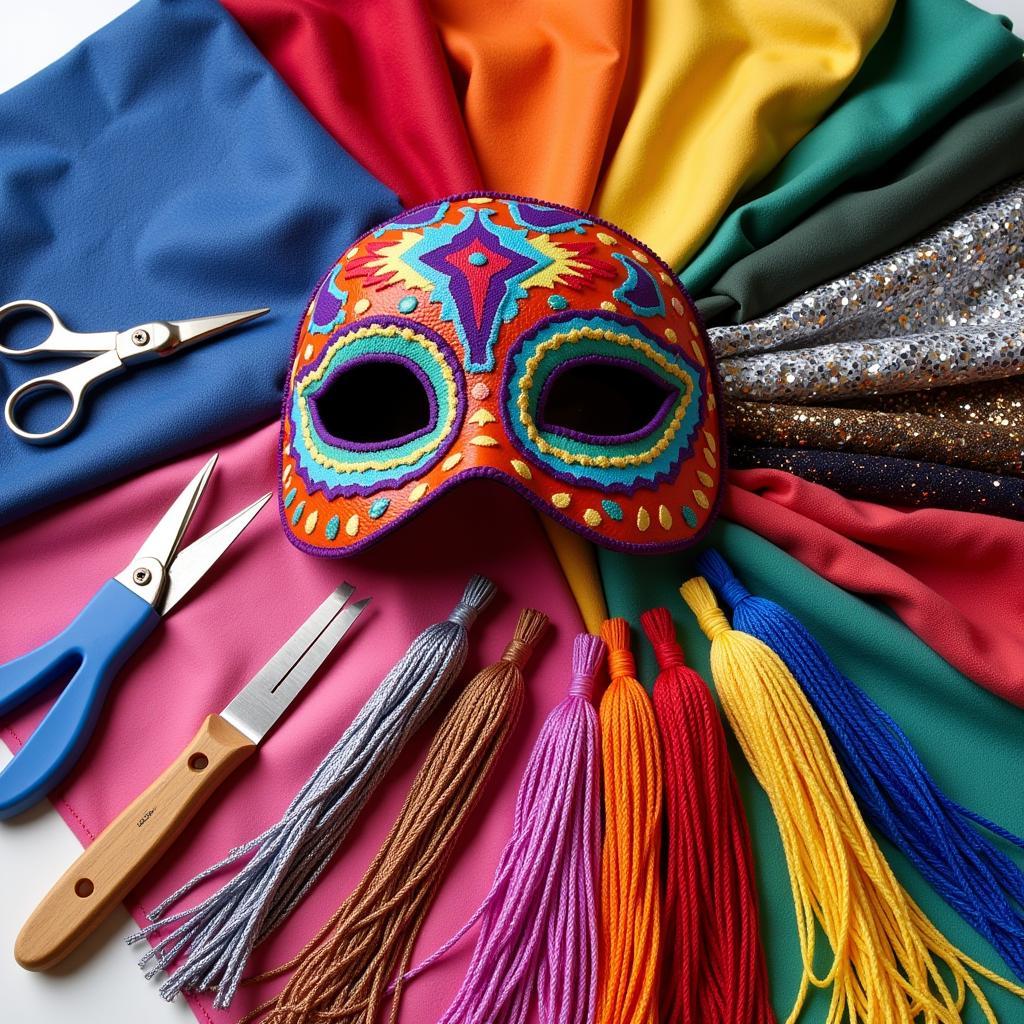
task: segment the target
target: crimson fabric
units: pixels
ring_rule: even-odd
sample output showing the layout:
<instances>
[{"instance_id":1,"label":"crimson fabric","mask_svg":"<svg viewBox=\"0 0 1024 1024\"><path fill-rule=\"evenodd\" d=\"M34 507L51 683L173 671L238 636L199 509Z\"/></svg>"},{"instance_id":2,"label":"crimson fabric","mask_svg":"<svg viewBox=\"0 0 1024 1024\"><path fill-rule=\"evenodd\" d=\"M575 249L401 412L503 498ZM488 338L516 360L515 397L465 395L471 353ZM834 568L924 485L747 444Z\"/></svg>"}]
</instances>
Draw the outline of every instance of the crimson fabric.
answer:
<instances>
[{"instance_id":1,"label":"crimson fabric","mask_svg":"<svg viewBox=\"0 0 1024 1024\"><path fill-rule=\"evenodd\" d=\"M366 169L396 192L407 206L446 194L476 188L481 184L434 25L422 0L349 0L326 3L321 0L222 0L262 52L317 119Z\"/></svg>"},{"instance_id":2,"label":"crimson fabric","mask_svg":"<svg viewBox=\"0 0 1024 1024\"><path fill-rule=\"evenodd\" d=\"M992 516L936 509L899 510L840 496L829 489L777 470L756 469L731 471L722 515L762 536L837 586L866 598L882 601L933 649L967 677L1014 703L1024 707L1024 589L1017 582L1024 578L1024 524Z\"/></svg>"}]
</instances>

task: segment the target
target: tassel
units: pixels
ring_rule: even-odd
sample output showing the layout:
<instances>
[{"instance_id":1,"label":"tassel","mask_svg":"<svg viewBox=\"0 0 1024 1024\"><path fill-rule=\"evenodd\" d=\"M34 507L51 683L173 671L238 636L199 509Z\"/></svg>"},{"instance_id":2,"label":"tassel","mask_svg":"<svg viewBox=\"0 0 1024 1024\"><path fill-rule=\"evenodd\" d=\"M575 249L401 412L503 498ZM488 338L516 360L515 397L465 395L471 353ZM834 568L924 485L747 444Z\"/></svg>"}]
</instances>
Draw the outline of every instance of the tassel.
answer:
<instances>
[{"instance_id":1,"label":"tassel","mask_svg":"<svg viewBox=\"0 0 1024 1024\"><path fill-rule=\"evenodd\" d=\"M1024 990L998 977L953 946L937 929L897 881L860 814L822 726L795 679L778 656L758 639L730 628L705 579L699 577L686 582L680 591L711 643L712 672L725 713L754 772L769 797L778 822L792 884L804 975L789 1021L797 1020L811 986L833 988L827 1023L869 1021L961 1021L966 990L972 993L990 1024L997 1020L972 971L1023 997ZM829 969L819 977L814 970L816 919L831 945L834 955ZM955 981L955 992L949 989L943 967Z\"/></svg>"},{"instance_id":2,"label":"tassel","mask_svg":"<svg viewBox=\"0 0 1024 1024\"><path fill-rule=\"evenodd\" d=\"M405 976L406 983L442 958L479 919L480 931L466 977L440 1024L511 1024L524 1021L536 995L540 1024L591 1024L596 1010L598 965L596 889L600 854L600 758L598 716L592 702L595 677L605 658L605 644L596 637L581 633L575 638L569 695L549 714L540 731L518 792L512 833L500 857L492 888L468 923L429 958Z\"/></svg>"},{"instance_id":3,"label":"tassel","mask_svg":"<svg viewBox=\"0 0 1024 1024\"><path fill-rule=\"evenodd\" d=\"M391 979L398 976L389 1019L394 1022L398 1017L403 981L415 941L441 881L461 829L471 813L518 718L524 698L523 669L549 620L540 612L524 610L501 660L478 673L456 700L442 722L393 827L360 882L324 927L291 961L252 980L260 981L293 971L285 989L242 1019L247 1022L266 1015L267 1024L298 1024L321 1019L360 1024L376 1024Z\"/></svg>"},{"instance_id":4,"label":"tassel","mask_svg":"<svg viewBox=\"0 0 1024 1024\"><path fill-rule=\"evenodd\" d=\"M1023 848L1024 840L952 801L940 788L897 723L836 667L823 649L799 621L777 603L750 595L718 552L707 551L697 563L713 587L734 610L734 626L766 643L785 661L823 721L852 790L869 822L906 856L935 890L998 951L1019 979L1024 980L1024 875L1016 863L973 826L978 826Z\"/></svg>"},{"instance_id":5,"label":"tassel","mask_svg":"<svg viewBox=\"0 0 1024 1024\"><path fill-rule=\"evenodd\" d=\"M473 576L449 618L424 630L390 671L294 799L280 821L186 883L149 914L153 924L128 938L129 944L173 923L178 925L139 962L144 967L151 958L156 964L147 977L167 967L187 948L186 959L161 987L161 995L170 1000L180 991L217 990L214 1006L229 1007L253 948L285 920L327 866L369 798L410 738L434 711L462 668L468 652L468 630L496 592L493 583L481 576ZM166 919L164 913L202 882L244 858L250 858L237 874L203 902Z\"/></svg>"},{"instance_id":6,"label":"tassel","mask_svg":"<svg viewBox=\"0 0 1024 1024\"><path fill-rule=\"evenodd\" d=\"M666 823L668 832L665 901L662 944L664 948L661 1021L666 1024L775 1024L759 927L752 850L744 811L727 749L725 733L709 689L697 672L686 666L671 617L664 607L644 612L640 619L661 667L653 689L653 705L663 744Z\"/></svg>"},{"instance_id":7,"label":"tassel","mask_svg":"<svg viewBox=\"0 0 1024 1024\"><path fill-rule=\"evenodd\" d=\"M657 1017L657 991L660 944L659 867L661 836L662 770L657 727L651 702L638 680L630 645L629 625L623 618L604 621L600 634L608 648L610 684L602 698L599 711L602 736L606 835L602 851L601 874L600 968L599 1024L655 1024Z\"/></svg>"}]
</instances>

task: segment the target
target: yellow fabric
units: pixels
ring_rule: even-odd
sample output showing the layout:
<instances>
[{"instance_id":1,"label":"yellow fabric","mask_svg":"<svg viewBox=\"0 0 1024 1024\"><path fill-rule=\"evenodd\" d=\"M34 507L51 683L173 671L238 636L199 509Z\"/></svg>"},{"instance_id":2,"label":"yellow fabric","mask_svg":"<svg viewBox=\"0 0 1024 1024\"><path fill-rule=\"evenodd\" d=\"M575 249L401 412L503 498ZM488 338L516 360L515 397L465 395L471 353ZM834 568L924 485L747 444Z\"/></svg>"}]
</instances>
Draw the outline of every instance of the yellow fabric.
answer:
<instances>
[{"instance_id":1,"label":"yellow fabric","mask_svg":"<svg viewBox=\"0 0 1024 1024\"><path fill-rule=\"evenodd\" d=\"M550 543L556 555L579 607L586 629L595 636L599 634L602 623L608 616L595 549L591 543L581 536L567 529L547 516L540 516Z\"/></svg>"},{"instance_id":2,"label":"yellow fabric","mask_svg":"<svg viewBox=\"0 0 1024 1024\"><path fill-rule=\"evenodd\" d=\"M734 198L765 175L818 120L849 83L888 21L895 0L649 0L634 4L630 63L620 95L606 160L611 159L597 192L596 212L641 238L673 266L681 267L713 229Z\"/></svg>"}]
</instances>

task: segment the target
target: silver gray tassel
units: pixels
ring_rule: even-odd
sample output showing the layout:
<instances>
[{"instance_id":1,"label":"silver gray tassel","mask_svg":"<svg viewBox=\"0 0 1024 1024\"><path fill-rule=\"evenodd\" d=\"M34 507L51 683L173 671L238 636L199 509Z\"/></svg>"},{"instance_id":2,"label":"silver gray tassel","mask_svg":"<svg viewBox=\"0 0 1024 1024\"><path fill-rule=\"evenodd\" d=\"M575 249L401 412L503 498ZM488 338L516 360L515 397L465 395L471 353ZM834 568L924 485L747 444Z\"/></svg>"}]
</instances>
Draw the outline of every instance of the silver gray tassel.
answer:
<instances>
[{"instance_id":1,"label":"silver gray tassel","mask_svg":"<svg viewBox=\"0 0 1024 1024\"><path fill-rule=\"evenodd\" d=\"M168 1000L181 991L217 991L215 1007L229 1007L253 948L284 921L326 868L368 799L406 743L432 713L464 665L468 649L467 631L496 592L493 583L481 576L473 576L449 618L424 630L381 682L354 720L293 800L281 820L187 882L149 914L152 924L127 938L131 944L171 924L178 925L140 960L140 968L154 961L147 978L166 968L184 953L184 962L170 974L159 991ZM216 892L197 905L164 919L163 914L204 880L248 856L248 862Z\"/></svg>"}]
</instances>

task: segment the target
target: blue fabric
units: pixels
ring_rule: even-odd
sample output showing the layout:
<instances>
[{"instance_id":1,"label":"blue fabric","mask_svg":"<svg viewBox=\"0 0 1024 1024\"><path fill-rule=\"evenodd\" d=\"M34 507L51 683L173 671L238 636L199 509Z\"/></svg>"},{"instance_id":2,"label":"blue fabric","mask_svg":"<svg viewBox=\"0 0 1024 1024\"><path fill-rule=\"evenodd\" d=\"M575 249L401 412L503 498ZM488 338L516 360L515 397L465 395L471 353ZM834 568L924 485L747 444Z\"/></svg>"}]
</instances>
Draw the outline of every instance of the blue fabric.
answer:
<instances>
[{"instance_id":1,"label":"blue fabric","mask_svg":"<svg viewBox=\"0 0 1024 1024\"><path fill-rule=\"evenodd\" d=\"M110 378L87 394L81 429L59 445L37 449L14 437L0 421L0 523L277 416L296 323L321 273L354 238L400 209L396 197L347 155L303 107L216 0L144 0L44 71L0 97L0 302L30 297L50 303L74 331L119 330L151 319L182 318L270 305L272 314L231 334ZM68 365L67 361L14 361L0 357L0 399L25 379ZM30 409L27 422L38 430L44 409Z\"/></svg>"}]
</instances>

